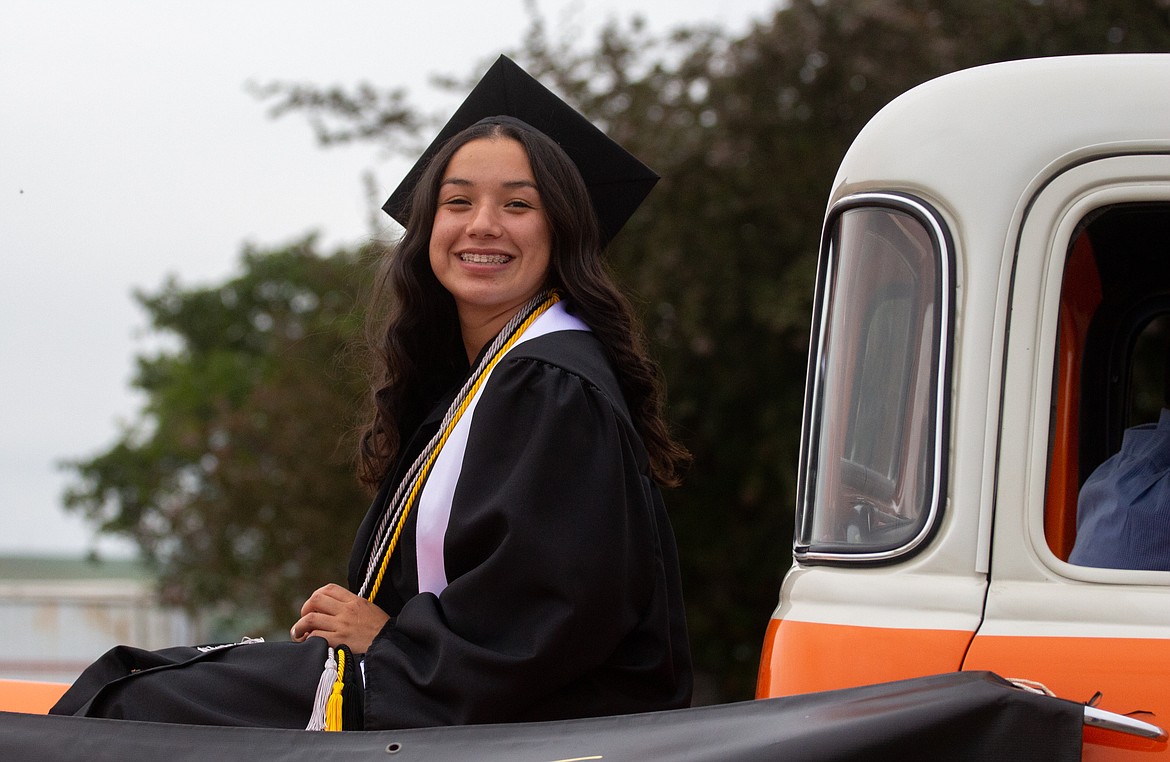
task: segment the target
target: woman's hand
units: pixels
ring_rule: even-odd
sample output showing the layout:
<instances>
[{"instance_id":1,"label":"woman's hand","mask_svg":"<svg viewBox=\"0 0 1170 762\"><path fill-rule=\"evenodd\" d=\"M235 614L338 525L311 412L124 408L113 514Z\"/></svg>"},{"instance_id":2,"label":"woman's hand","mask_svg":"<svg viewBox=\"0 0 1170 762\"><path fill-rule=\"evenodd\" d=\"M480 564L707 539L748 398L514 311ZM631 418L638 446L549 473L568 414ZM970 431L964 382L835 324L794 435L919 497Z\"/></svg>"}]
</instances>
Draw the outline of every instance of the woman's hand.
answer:
<instances>
[{"instance_id":1,"label":"woman's hand","mask_svg":"<svg viewBox=\"0 0 1170 762\"><path fill-rule=\"evenodd\" d=\"M390 618L382 609L363 598L338 585L332 583L316 590L302 606L301 617L291 628L291 636L294 641L301 642L312 635L325 638L333 648L345 644L355 653L366 653L373 640Z\"/></svg>"}]
</instances>

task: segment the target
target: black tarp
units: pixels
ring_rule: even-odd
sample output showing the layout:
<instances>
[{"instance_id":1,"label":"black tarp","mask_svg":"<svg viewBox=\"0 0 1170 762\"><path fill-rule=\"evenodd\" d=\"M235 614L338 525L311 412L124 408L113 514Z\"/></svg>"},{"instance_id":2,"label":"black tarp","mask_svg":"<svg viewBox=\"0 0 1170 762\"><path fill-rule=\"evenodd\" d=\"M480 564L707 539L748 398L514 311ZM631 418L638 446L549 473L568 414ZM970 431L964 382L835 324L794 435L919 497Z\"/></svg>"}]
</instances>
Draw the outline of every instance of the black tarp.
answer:
<instances>
[{"instance_id":1,"label":"black tarp","mask_svg":"<svg viewBox=\"0 0 1170 762\"><path fill-rule=\"evenodd\" d=\"M810 762L834 760L1080 760L1083 713L1081 704L1020 691L989 672L955 673L835 691L666 712L558 722L336 733L244 728L225 728L68 717L0 713L0 760L98 760L182 762L189 759L220 762L380 760L387 762L462 760L524 762L604 760L677 760L730 762L789 759Z\"/></svg>"}]
</instances>

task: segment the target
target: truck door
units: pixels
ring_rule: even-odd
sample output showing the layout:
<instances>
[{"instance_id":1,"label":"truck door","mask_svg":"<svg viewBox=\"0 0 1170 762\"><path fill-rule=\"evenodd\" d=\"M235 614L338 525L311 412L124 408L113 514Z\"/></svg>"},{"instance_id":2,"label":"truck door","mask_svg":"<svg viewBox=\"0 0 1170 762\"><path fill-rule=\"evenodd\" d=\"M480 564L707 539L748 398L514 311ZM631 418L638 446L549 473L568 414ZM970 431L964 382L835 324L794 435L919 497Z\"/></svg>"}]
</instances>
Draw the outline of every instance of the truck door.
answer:
<instances>
[{"instance_id":1,"label":"truck door","mask_svg":"<svg viewBox=\"0 0 1170 762\"><path fill-rule=\"evenodd\" d=\"M1170 483L1170 451L1117 483L1084 492L1094 505L1079 508L1110 511L1099 532L1077 535L1078 496L1095 471L1116 467L1122 443L1153 435L1164 409L1170 409L1170 155L1115 155L1079 163L1054 177L1032 198L1020 227L1012 280L1010 321L1006 341L989 583L983 619L964 661L964 669L989 669L1006 677L1036 680L1058 695L1165 725L1170 717L1170 541L1170 485L1159 517L1149 511L1162 476ZM1165 751L1167 744L1088 730L1085 759L1150 756ZM1170 414L1164 419L1170 444Z\"/></svg>"}]
</instances>

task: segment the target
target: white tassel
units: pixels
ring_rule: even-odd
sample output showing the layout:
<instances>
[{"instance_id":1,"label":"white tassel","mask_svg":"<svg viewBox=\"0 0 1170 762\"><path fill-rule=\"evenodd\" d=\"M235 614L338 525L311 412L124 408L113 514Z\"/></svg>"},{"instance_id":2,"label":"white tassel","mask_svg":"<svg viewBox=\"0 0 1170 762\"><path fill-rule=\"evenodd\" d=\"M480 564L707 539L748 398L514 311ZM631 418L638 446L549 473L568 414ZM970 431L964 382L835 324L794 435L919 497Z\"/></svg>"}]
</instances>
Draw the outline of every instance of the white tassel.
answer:
<instances>
[{"instance_id":1,"label":"white tassel","mask_svg":"<svg viewBox=\"0 0 1170 762\"><path fill-rule=\"evenodd\" d=\"M327 706L332 690L333 685L337 677L337 663L334 650L331 646L328 651L322 674L316 692L313 704L313 710L306 729L312 731L323 731L326 726L326 716Z\"/></svg>"}]
</instances>

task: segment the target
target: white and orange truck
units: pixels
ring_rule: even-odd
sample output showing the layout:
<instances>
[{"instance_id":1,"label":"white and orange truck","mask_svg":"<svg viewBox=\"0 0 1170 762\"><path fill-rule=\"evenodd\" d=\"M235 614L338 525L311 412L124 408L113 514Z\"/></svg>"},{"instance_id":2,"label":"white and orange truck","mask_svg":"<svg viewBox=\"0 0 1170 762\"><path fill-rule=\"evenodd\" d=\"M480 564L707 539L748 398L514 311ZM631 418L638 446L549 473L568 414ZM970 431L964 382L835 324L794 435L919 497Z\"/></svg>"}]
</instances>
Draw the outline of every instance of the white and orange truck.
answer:
<instances>
[{"instance_id":1,"label":"white and orange truck","mask_svg":"<svg viewBox=\"0 0 1170 762\"><path fill-rule=\"evenodd\" d=\"M986 670L1158 726L1170 722L1170 571L1089 567L1068 562L1076 537L1079 488L1091 472L1118 449L1126 428L1158 420L1170 387L1170 54L1048 58L1002 63L957 72L918 86L892 101L865 126L844 156L831 191L820 248L799 467L794 556L764 641L756 696L791 695L953 671ZM1164 733L1118 734L1087 728L1084 739L1086 760L1170 757Z\"/></svg>"}]
</instances>

